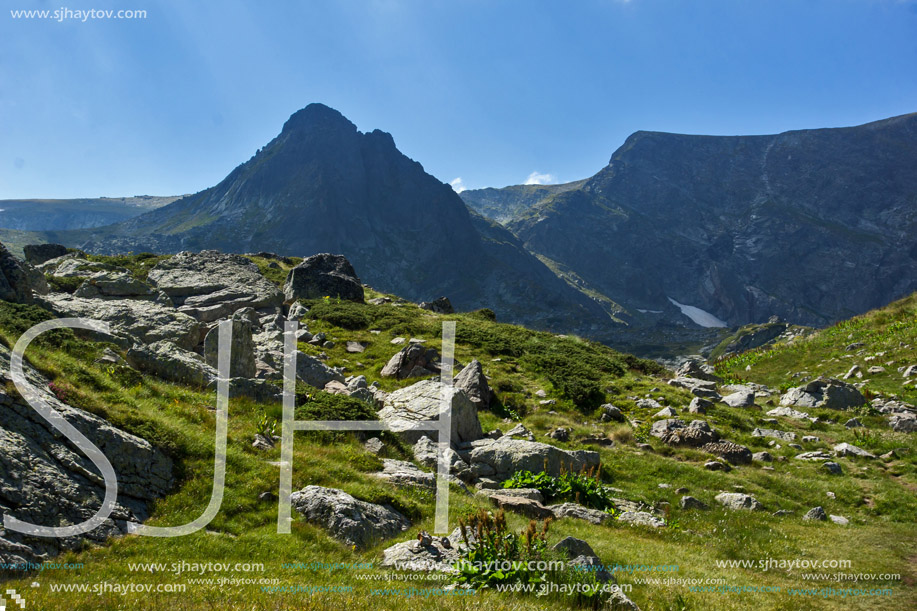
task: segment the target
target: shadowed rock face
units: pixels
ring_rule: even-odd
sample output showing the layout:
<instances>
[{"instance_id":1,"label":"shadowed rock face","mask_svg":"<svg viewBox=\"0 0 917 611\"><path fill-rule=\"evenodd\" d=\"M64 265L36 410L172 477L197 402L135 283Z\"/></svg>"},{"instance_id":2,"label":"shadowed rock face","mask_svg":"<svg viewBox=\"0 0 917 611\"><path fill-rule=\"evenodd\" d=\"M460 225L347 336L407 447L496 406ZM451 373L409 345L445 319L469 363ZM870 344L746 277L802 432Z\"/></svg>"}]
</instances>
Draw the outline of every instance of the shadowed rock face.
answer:
<instances>
[{"instance_id":1,"label":"shadowed rock face","mask_svg":"<svg viewBox=\"0 0 917 611\"><path fill-rule=\"evenodd\" d=\"M536 327L588 334L612 322L595 303L559 279L504 228L471 213L452 188L426 173L421 165L398 152L391 135L380 131L362 133L337 111L315 103L292 115L276 138L216 186L120 224L96 230L56 233L48 238L96 252L174 252L209 248L238 253L268 251L305 257L317 253L338 253L346 257L368 285L419 302L435 295L447 295L458 311L490 307L501 321L523 323Z\"/></svg>"},{"instance_id":2,"label":"shadowed rock face","mask_svg":"<svg viewBox=\"0 0 917 611\"><path fill-rule=\"evenodd\" d=\"M308 257L299 265L291 270L284 287L284 292L287 300L323 298L327 296L362 303L364 299L363 287L353 267L344 256L322 253Z\"/></svg>"},{"instance_id":3,"label":"shadowed rock face","mask_svg":"<svg viewBox=\"0 0 917 611\"><path fill-rule=\"evenodd\" d=\"M793 131L773 136L712 137L637 131L614 153L608 166L578 187L548 194L506 223L531 250L570 268L585 284L625 306L638 324L661 319L687 321L671 308L668 298L703 309L734 325L766 321L775 314L792 323L819 325L860 313L917 290L917 218L915 214L917 113L852 128ZM465 191L462 196L474 206L479 194ZM638 315L636 308L665 312L659 315Z\"/></svg>"},{"instance_id":4,"label":"shadowed rock face","mask_svg":"<svg viewBox=\"0 0 917 611\"><path fill-rule=\"evenodd\" d=\"M59 526L77 524L93 516L101 505L104 497L103 479L91 462L19 396L0 390L0 511L31 523L47 526ZM26 375L47 403L105 453L118 476L119 493L116 509L103 525L84 536L61 539L27 537L11 531L0 531L0 563L40 562L42 558L69 549L77 549L87 540L102 542L108 537L126 533L126 521L142 521L148 517L148 502L165 494L172 484L172 462L146 441L117 429L101 418L59 402L47 389L48 381L26 365ZM9 383L9 351L0 345L0 385Z\"/></svg>"}]
</instances>

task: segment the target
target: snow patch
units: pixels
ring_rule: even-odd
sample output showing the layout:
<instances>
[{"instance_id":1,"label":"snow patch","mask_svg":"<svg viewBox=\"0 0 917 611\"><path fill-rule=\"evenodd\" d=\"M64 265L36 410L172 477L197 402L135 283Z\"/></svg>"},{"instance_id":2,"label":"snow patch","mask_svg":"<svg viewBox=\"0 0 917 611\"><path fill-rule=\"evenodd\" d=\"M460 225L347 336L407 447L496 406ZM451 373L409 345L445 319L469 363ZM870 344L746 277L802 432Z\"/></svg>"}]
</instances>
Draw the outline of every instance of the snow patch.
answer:
<instances>
[{"instance_id":1,"label":"snow patch","mask_svg":"<svg viewBox=\"0 0 917 611\"><path fill-rule=\"evenodd\" d=\"M637 311L641 313L662 314L663 312L664 311L657 310L639 309L638 307Z\"/></svg>"},{"instance_id":2,"label":"snow patch","mask_svg":"<svg viewBox=\"0 0 917 611\"><path fill-rule=\"evenodd\" d=\"M681 310L682 314L689 318L698 325L707 328L724 328L728 326L726 322L721 320L712 314L694 306L686 305L680 303L671 298L668 298L670 302Z\"/></svg>"}]
</instances>

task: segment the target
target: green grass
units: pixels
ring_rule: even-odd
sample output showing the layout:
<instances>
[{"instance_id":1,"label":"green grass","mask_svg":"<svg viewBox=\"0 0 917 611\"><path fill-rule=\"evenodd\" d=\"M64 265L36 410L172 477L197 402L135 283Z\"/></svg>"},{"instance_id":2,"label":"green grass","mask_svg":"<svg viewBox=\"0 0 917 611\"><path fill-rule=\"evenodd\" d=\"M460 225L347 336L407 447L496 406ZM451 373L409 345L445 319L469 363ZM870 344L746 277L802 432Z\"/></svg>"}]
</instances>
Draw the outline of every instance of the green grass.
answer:
<instances>
[{"instance_id":1,"label":"green grass","mask_svg":"<svg viewBox=\"0 0 917 611\"><path fill-rule=\"evenodd\" d=\"M790 344L782 343L750 351L716 362L717 372L730 380L755 382L783 389L800 384L792 375L798 372L807 372L813 377L820 375L835 377L843 376L854 364L859 366L868 382L865 387L867 396L870 392L896 395L911 403L917 402L917 389L913 386L904 387L899 367L917 364L917 293L888 306L836 324ZM868 374L867 369L872 366L881 366L886 369L883 373ZM847 352L845 347L862 342L862 347ZM852 382L862 381L853 377Z\"/></svg>"},{"instance_id":2,"label":"green grass","mask_svg":"<svg viewBox=\"0 0 917 611\"><path fill-rule=\"evenodd\" d=\"M300 343L301 351L327 354L329 365L345 367L348 375L363 374L389 391L415 382L379 377L379 370L400 347L389 343L394 337L423 338L428 346L440 348L442 321L457 321L456 358L463 363L479 358L499 400L479 417L485 430L510 428L520 420L541 440L569 449L591 449L600 452L603 484L619 489L612 494L656 508L669 522L670 528L652 529L612 521L602 526L566 519L551 523L549 545L570 534L587 540L607 565L679 565L676 574L618 573L618 582L634 587L628 595L644 609L901 609L917 607L917 524L917 443L909 436L887 430L881 417L862 409L857 416L875 432L867 434L846 430L842 425L781 422L781 428L822 438L805 449L824 449L843 440L879 451L903 447L891 461L839 459L845 475L833 477L812 464L792 460L792 448L773 449L749 434L764 415L759 411L716 406L704 418L726 438L776 456L770 472L757 463L725 473L702 468L709 456L695 449L667 447L650 437L653 453L637 449L635 431L627 424L601 422L592 403L571 397L567 378L590 382L631 419L650 423L655 410L637 408L635 399L650 396L679 409L692 400L688 392L666 385L665 372L656 365L574 337L560 337L493 322L484 312L440 316L404 302L373 306L320 300L306 304L311 308L302 322L314 333L322 331L337 343L331 350ZM358 609L569 609L573 599L560 595L543 598L482 591L473 596L416 598L373 595L380 588L440 587L445 583L429 576L417 581L365 581L357 577L393 572L377 566L386 543L356 551L328 537L322 529L295 519L291 535L276 535L277 504L258 501L259 493L278 490L280 448L263 453L250 447L264 415L279 418L280 406L231 399L226 493L222 508L205 532L172 539L127 536L65 554L54 561L82 563L82 568L18 575L3 584L24 594L31 609L155 609ZM209 500L213 466L214 396L142 375L125 384L124 373L92 364L105 345L87 341L66 330L38 338L26 356L69 394L67 400L151 441L176 461L177 487L153 506L152 525L178 525L198 517ZM351 433L296 433L294 453L294 490L310 484L340 488L364 500L392 504L415 522L399 541L433 529L433 496L427 492L393 488L372 477L381 464ZM913 345L914 298L814 336L806 348L778 347L773 355L719 363L721 372L778 386L786 381L785 373L838 356L839 343L869 340L867 351L888 350L888 360L914 356L897 344ZM348 593L269 593L258 584L190 585L186 593L127 594L53 593L51 584L182 583L195 576L130 571L129 564L182 562L264 563L264 572L207 573L204 578L268 579L287 586L348 586ZM891 597L801 598L786 594L787 587L853 587L824 580L802 581L799 571L717 567L717 560L846 559L853 563L848 573L900 573L903 579L870 582L867 587L891 587ZM373 416L366 404L302 387L297 391L298 417L361 419ZM723 579L725 584L782 587L779 594L727 594L691 591L688 585L639 584L641 578ZM30 326L51 316L37 307L0 303L0 340L9 346ZM739 487L760 499L768 512L730 512L717 508L713 496ZM453 487L450 502L453 528L458 517L490 505ZM801 515L815 504L852 520L849 527L801 521ZM339 571L283 568L284 563L372 563L373 569ZM679 486L714 508L708 511L681 511ZM409 447L386 435L383 457L410 460ZM604 435L616 440L614 447L584 447L577 440L586 435ZM885 378L876 377L877 387L908 396L895 382L896 368ZM556 442L544 436L559 425L571 428L570 442ZM366 343L364 353L350 354L344 348L347 339ZM509 529L523 531L529 520L509 514ZM535 391L544 389L554 405L541 405ZM769 515L779 508L796 512L782 519ZM842 367L829 360L824 372ZM271 279L281 283L282 267ZM142 260L123 263L133 270ZM367 290L367 300L381 294Z\"/></svg>"}]
</instances>

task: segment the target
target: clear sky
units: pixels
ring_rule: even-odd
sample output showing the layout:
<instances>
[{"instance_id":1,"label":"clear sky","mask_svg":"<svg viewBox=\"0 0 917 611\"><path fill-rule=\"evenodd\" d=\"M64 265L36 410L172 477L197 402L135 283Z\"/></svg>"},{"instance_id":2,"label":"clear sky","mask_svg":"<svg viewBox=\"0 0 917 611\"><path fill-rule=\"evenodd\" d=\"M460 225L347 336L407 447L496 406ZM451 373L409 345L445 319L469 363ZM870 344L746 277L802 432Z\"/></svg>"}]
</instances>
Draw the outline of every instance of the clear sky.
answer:
<instances>
[{"instance_id":1,"label":"clear sky","mask_svg":"<svg viewBox=\"0 0 917 611\"><path fill-rule=\"evenodd\" d=\"M917 111L917 2L909 0L569 0L556 2L481 0L271 1L237 0L0 0L0 198L81 197L188 193L212 186L277 134L288 115L314 101L337 108L363 131L379 128L392 133L400 149L445 183L460 178L466 188L523 183L528 179L566 182L595 174L629 134L638 129L711 134L773 133L790 129L852 125ZM13 19L11 9L131 9L148 11L146 19Z\"/></svg>"}]
</instances>

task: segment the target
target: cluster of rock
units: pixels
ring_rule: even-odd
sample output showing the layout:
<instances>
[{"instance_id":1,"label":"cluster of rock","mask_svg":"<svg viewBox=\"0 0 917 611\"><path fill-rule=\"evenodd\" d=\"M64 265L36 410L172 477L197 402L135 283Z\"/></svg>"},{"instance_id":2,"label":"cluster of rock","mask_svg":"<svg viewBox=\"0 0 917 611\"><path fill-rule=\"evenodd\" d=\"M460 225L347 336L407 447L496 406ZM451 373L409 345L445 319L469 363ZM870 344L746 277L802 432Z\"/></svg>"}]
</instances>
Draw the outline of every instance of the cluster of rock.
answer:
<instances>
[{"instance_id":1,"label":"cluster of rock","mask_svg":"<svg viewBox=\"0 0 917 611\"><path fill-rule=\"evenodd\" d=\"M105 493L103 478L91 461L65 437L11 389L9 350L0 345L0 487L0 513L40 526L66 526L81 523L93 516L102 504ZM118 478L117 504L111 516L98 528L84 535L64 538L29 537L10 530L0 530L0 563L35 563L66 550L79 549L87 541L99 543L109 537L127 532L127 522L141 522L149 516L149 502L165 494L173 484L172 461L145 440L118 429L103 419L59 401L48 389L49 381L26 364L24 372L40 398L100 449L111 463Z\"/></svg>"},{"instance_id":2,"label":"cluster of rock","mask_svg":"<svg viewBox=\"0 0 917 611\"><path fill-rule=\"evenodd\" d=\"M231 391L262 401L279 400L280 388L268 382L283 378L283 336L287 310L295 320L306 312L298 303L286 308L284 292L263 276L256 265L245 257L213 251L195 252L182 252L161 261L150 270L146 281L138 280L126 269L87 260L81 253L69 253L41 262L38 271L58 277L83 279L74 293L49 292L38 298L41 304L60 316L91 318L109 323L112 333L104 338L124 348L129 366L170 381L211 388L217 379L218 324L226 319L232 322ZM324 254L311 257L292 270L286 288L292 295L309 294L305 287L347 286L352 289L348 296L355 296L354 283L363 291L351 268L343 257ZM320 359L297 352L297 379L320 389L332 381L343 382L343 373L324 364ZM301 329L298 339L305 339L306 329Z\"/></svg>"}]
</instances>

